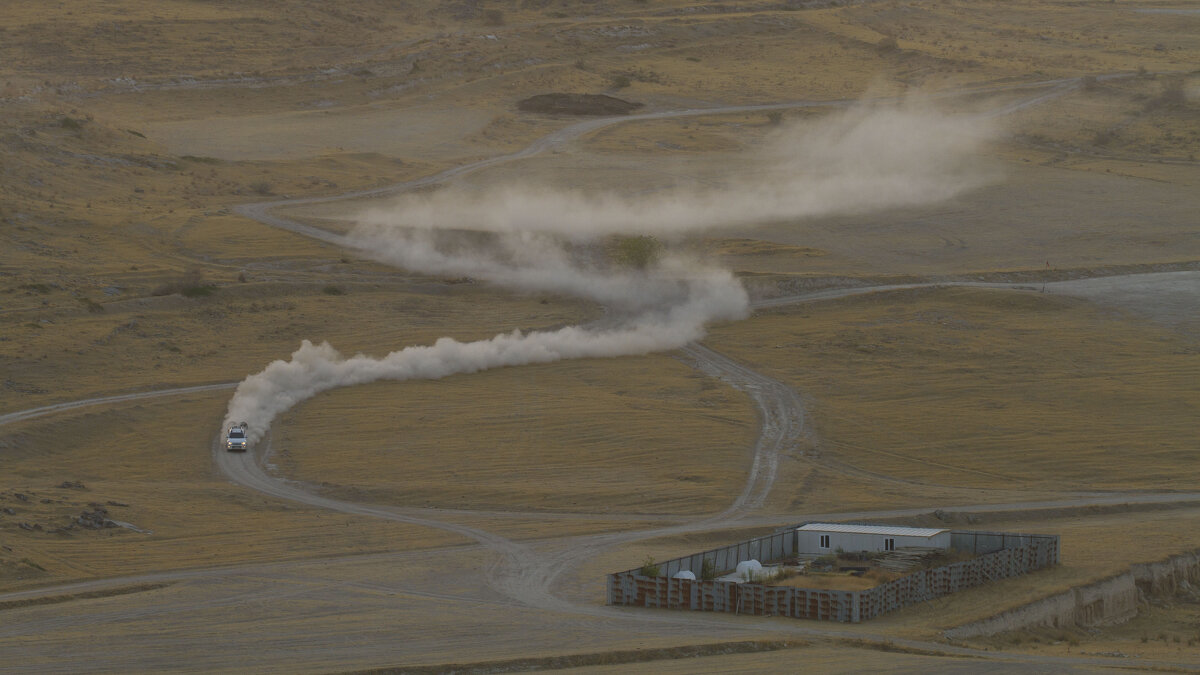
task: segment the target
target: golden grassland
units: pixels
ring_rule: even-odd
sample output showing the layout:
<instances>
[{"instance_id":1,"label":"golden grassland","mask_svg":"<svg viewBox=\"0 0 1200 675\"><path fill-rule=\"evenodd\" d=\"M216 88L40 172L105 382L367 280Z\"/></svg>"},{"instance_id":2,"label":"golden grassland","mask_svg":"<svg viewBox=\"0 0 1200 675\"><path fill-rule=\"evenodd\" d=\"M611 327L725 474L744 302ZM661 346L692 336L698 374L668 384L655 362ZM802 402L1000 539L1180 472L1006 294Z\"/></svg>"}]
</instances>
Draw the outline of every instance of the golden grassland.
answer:
<instances>
[{"instance_id":1,"label":"golden grassland","mask_svg":"<svg viewBox=\"0 0 1200 675\"><path fill-rule=\"evenodd\" d=\"M15 511L0 521L5 533L0 582L6 589L58 581L131 575L166 569L181 569L394 550L401 540L408 549L469 543L456 535L420 527L368 520L262 497L230 483L213 471L209 448L228 393L208 393L75 412L18 424L6 430L6 489L0 504ZM106 507L112 519L127 522L150 533L118 528L58 532L96 504ZM42 532L28 532L17 528L20 522L40 525ZM65 481L82 483L83 487L60 487ZM15 498L14 491L28 496L28 502Z\"/></svg>"},{"instance_id":2,"label":"golden grassland","mask_svg":"<svg viewBox=\"0 0 1200 675\"><path fill-rule=\"evenodd\" d=\"M742 488L757 430L755 412L739 393L669 356L652 355L611 360L601 359L503 369L433 381L382 383L338 391L295 407L280 420L273 442L285 475L324 485L335 495L352 489L358 500L452 508L696 514L721 511Z\"/></svg>"},{"instance_id":3,"label":"golden grassland","mask_svg":"<svg viewBox=\"0 0 1200 675\"><path fill-rule=\"evenodd\" d=\"M1141 319L1097 308L1083 301L1032 292L960 288L906 291L853 298L761 314L750 321L715 327L708 344L794 385L809 397L819 457L828 456L895 477L959 486L1029 489L1192 489L1200 469L1189 432L1200 408L1200 366L1194 341ZM812 497L807 493L794 493L788 506L799 507Z\"/></svg>"},{"instance_id":4,"label":"golden grassland","mask_svg":"<svg viewBox=\"0 0 1200 675\"><path fill-rule=\"evenodd\" d=\"M273 266L247 270L247 283L205 277L186 288L209 288L207 296L191 297L125 289L115 301L96 293L98 310L57 289L16 291L13 296L27 304L47 296L52 304L13 310L6 315L11 327L0 347L7 362L8 387L22 395L6 401L5 412L84 397L120 393L148 386L147 377L158 387L237 381L277 358L286 358L303 340L327 341L348 355L360 352L382 356L389 351L449 336L462 340L489 338L499 333L573 323L589 315L588 308L549 296L511 296L481 286L412 277L360 263L324 257L271 262Z\"/></svg>"},{"instance_id":5,"label":"golden grassland","mask_svg":"<svg viewBox=\"0 0 1200 675\"><path fill-rule=\"evenodd\" d=\"M876 2L798 11L731 2L719 11L693 2L507 3L471 12L451 3L363 0L327 5L122 1L8 7L0 37L0 372L0 413L89 396L241 379L310 338L374 355L448 335L464 340L585 320L595 308L553 297L525 297L398 272L234 215L238 203L377 187L518 148L570 120L515 113L516 100L551 91L604 92L661 109L706 104L840 98L1145 69L1141 77L1099 81L1009 121L1014 137L995 148L1018 192L1046 185L1124 195L1138 212L1169 203L1197 185L1196 76L1184 74L1200 62L1200 17L1137 12L1169 2ZM760 313L748 321L714 327L708 344L802 391L817 440L786 453L769 513L1046 497L1064 489L1193 489L1200 375L1194 340L1138 318L1055 295L951 289L888 294ZM415 506L690 515L721 510L741 486L756 425L748 399L667 355L502 370L436 382L384 383L327 393L284 415L274 441L279 471L349 499ZM3 458L0 577L2 589L163 570L464 544L457 535L282 503L229 484L211 468L210 445L228 393L211 393L85 409L0 429ZM1039 269L1047 256L1018 242L1040 222L1007 238L969 221L970 246L922 258L900 249L914 236L929 250L946 234L908 226L868 237L840 222L772 224L754 232L717 233L699 246L739 272L802 284L833 276L936 275ZM1062 533L1063 567L959 594L873 622L869 630L920 637L1197 545L1193 508L989 523L988 528ZM551 176L629 187L708 178L739 167L729 159L763 141L777 121L759 113L607 127L562 153L476 177L480 181ZM1111 208L1097 200L1060 217L1055 266L1149 265L1192 261L1186 220L1107 224L1098 234L1069 234ZM778 668L795 660L836 668L931 664L926 656L824 647L654 664L662 672ZM605 572L729 543L767 530L740 529L624 545L590 560L576 573L586 594ZM1093 641L1160 658L1183 658L1191 616L1186 608L1157 610ZM486 528L518 538L605 531L612 521L486 521ZM50 533L94 503L153 535L122 529ZM888 215L955 228L972 215ZM1062 654L1071 644L1022 646ZM195 298L173 291L211 286Z\"/></svg>"}]
</instances>

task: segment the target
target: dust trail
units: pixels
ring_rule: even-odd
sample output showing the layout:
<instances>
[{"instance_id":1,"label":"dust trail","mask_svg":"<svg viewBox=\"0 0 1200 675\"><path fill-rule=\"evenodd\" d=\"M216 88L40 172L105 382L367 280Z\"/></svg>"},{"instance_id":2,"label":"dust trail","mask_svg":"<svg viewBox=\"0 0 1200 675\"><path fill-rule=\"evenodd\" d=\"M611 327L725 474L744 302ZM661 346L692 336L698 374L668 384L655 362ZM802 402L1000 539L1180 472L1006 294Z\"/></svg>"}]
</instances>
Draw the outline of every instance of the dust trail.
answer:
<instances>
[{"instance_id":1,"label":"dust trail","mask_svg":"<svg viewBox=\"0 0 1200 675\"><path fill-rule=\"evenodd\" d=\"M747 316L748 295L731 273L642 238L651 247L636 261L613 259L612 246L614 235L665 235L672 238L714 227L748 226L766 220L848 213L941 200L981 184L989 177L977 164L976 151L990 136L986 119L944 115L919 102L909 101L893 107L862 106L812 124L785 127L775 132L755 158L757 167L752 176L729 177L725 188L705 191L678 189L638 197L517 185L475 193L460 189L403 197L388 208L368 211L347 239L362 255L413 271L448 276L468 276L516 291L559 293L602 303L609 312L602 322L550 331L514 332L467 344L445 337L428 346L410 346L378 358L361 355L346 358L329 345L304 342L288 361L278 360L242 381L229 404L226 424L247 421L252 442L260 439L275 416L324 390L386 379L432 379L493 368L578 358L632 355L680 348L703 337L706 324Z\"/></svg>"},{"instance_id":2,"label":"dust trail","mask_svg":"<svg viewBox=\"0 0 1200 675\"><path fill-rule=\"evenodd\" d=\"M363 222L377 229L435 230L458 227L494 232L545 232L585 240L607 234L673 235L734 226L752 226L765 221L857 213L940 201L990 181L994 173L980 163L979 148L996 136L996 121L982 116L953 115L938 111L923 99L911 98L895 105L861 105L814 122L786 124L763 140L750 169L722 177L724 187L717 189L676 188L635 197L605 192L516 184L482 190L454 186L433 194L404 195L386 207L367 211Z\"/></svg>"},{"instance_id":3,"label":"dust trail","mask_svg":"<svg viewBox=\"0 0 1200 675\"><path fill-rule=\"evenodd\" d=\"M711 270L683 281L682 300L676 304L649 309L629 317L614 319L615 325L606 328L572 326L553 331L522 332L518 330L489 339L465 343L445 337L428 346L410 346L379 358L360 355L346 358L326 342L316 346L306 339L288 361L278 360L242 381L229 405L226 424L248 421L250 441L255 442L264 435L274 417L300 402L329 389L381 380L432 379L500 367L552 362L564 359L632 355L679 348L702 337L704 325L710 321L745 317L749 301L740 284L727 272Z\"/></svg>"}]
</instances>

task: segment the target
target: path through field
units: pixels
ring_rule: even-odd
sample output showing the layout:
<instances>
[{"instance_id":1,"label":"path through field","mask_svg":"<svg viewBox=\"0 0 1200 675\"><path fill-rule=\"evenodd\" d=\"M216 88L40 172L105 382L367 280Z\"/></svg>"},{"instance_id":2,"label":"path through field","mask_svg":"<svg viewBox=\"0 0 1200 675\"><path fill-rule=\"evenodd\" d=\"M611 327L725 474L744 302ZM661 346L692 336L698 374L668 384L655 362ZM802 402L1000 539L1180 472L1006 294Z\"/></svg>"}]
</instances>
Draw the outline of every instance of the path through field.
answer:
<instances>
[{"instance_id":1,"label":"path through field","mask_svg":"<svg viewBox=\"0 0 1200 675\"><path fill-rule=\"evenodd\" d=\"M483 661L486 654L510 655L597 651L644 636L656 645L782 636L891 642L940 654L976 657L982 669L1005 663L1050 669L1083 669L1114 665L1109 659L1045 657L971 650L874 634L867 628L693 613L637 611L603 606L598 600L599 578L581 587L575 571L610 548L652 538L747 525L781 525L816 518L859 519L916 515L938 508L980 512L1127 503L1187 503L1200 501L1200 494L1070 494L1061 499L949 505L855 513L760 515L776 480L781 457L806 435L804 406L797 391L703 345L691 343L682 352L699 370L747 394L757 409L760 427L743 487L723 512L693 518L422 509L356 503L324 497L312 486L273 475L264 469L270 439L249 453L225 453L219 435L211 443L214 465L233 482L270 497L353 515L440 529L465 537L474 544L433 550L338 557L305 561L164 572L0 594L0 604L33 603L1 610L7 619L0 627L0 672L43 668L76 672L128 670L236 670L314 672L373 665ZM236 211L265 224L342 247L346 237L276 215L274 209L403 192L506 162L532 157L606 126L637 120L850 104L846 101L799 102L664 112L591 120L562 128L518 152L461 166L421 179L344 195L241 205ZM1200 271L1169 276L1127 275L1044 284L1045 291L1146 308L1161 305L1169 315L1200 297ZM516 540L486 530L490 522L517 518L531 521L576 518L637 526L598 534ZM0 415L0 426L94 406L235 387L235 382L91 398ZM1033 292L1028 285L958 282L869 286L824 290L755 302L758 309L933 286L969 285ZM1028 87L1035 93L996 114L1036 105L1080 86L1079 79L975 89L970 94ZM73 599L68 612L60 604L36 604L41 599L147 584L166 585L97 601ZM819 460L830 470L885 484L895 479L831 460ZM86 643L90 626L105 624L109 642L97 650ZM1188 667L1123 659L1121 665ZM328 618L314 634L312 617Z\"/></svg>"}]
</instances>

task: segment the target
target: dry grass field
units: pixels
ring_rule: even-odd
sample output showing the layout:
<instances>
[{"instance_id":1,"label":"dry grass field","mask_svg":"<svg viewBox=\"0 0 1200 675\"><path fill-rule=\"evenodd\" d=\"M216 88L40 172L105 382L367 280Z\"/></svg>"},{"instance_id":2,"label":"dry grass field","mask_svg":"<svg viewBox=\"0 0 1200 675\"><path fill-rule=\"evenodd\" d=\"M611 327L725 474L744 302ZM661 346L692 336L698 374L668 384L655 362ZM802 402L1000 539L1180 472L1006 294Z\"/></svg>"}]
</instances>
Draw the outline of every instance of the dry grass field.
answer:
<instances>
[{"instance_id":1,"label":"dry grass field","mask_svg":"<svg viewBox=\"0 0 1200 675\"><path fill-rule=\"evenodd\" d=\"M1200 466L1193 461L1195 445L1188 432L1200 412L1200 360L1195 338L1084 301L1031 291L955 288L884 293L762 313L751 321L714 328L709 344L799 387L809 398L818 441L817 457L830 456L895 477L938 484L989 488L1078 490L1097 489L1190 490ZM814 496L808 485L790 497L789 508L804 508Z\"/></svg>"},{"instance_id":2,"label":"dry grass field","mask_svg":"<svg viewBox=\"0 0 1200 675\"><path fill-rule=\"evenodd\" d=\"M280 465L285 475L321 484L336 494L352 488L356 500L454 508L688 514L718 512L728 504L729 494L739 492L749 465L744 450L756 436L754 411L738 393L666 355L623 359L619 388L614 388L614 364L598 361L498 370L435 381L378 384L342 390L298 407L283 418L273 444L280 449ZM337 452L330 450L330 433L336 436Z\"/></svg>"},{"instance_id":3,"label":"dry grass field","mask_svg":"<svg viewBox=\"0 0 1200 675\"><path fill-rule=\"evenodd\" d=\"M324 392L276 418L265 471L326 498L439 519L448 529L288 501L235 484L214 465L212 450L230 388L76 408L0 425L0 593L91 582L142 591L28 607L0 604L0 670L302 672L661 648L656 671L723 672L783 670L800 660L823 672L981 670L1003 662L881 651L826 636L768 651L681 658L675 647L794 633L779 621L658 626L601 615L603 573L728 543L813 514L1043 500L1097 492L1191 492L1200 474L1195 420L1200 419L1200 299L1147 286L1125 294L1040 284L1110 274L1195 270L1200 259L1200 13L1184 2L837 2L551 1L113 2L4 4L0 21L0 415L81 399L238 381L310 340L373 356L447 337L471 342L514 330L552 330L611 318L605 305L554 291L512 292L464 275L417 274L238 215L242 203L339 195L408 181L521 149L580 120L518 111L518 100L550 92L605 94L642 104L641 113L785 102L821 105L628 121L449 181L468 195L528 185L647 198L777 182L780 163L765 163L783 130L819 128L849 100L910 95L957 114L997 115L971 166L987 180L946 200L868 211L729 222L695 234L664 237L670 246L732 271L757 299L873 283L1013 281L1023 289L949 287L894 291L768 309L710 326L703 344L800 392L807 433L783 450L772 490L745 528L633 533L722 513L745 487L761 420L751 398L677 351L499 369L426 381L382 382ZM889 639L937 640L942 630L1199 545L1194 506L980 515L982 528L1062 533L1063 566L947 598L846 630L876 646ZM1093 672L1105 664L1043 659L1114 651L1194 667L1195 603L1160 599L1122 628L1003 635L971 646L1016 653L1022 667ZM545 590L575 605L514 609L503 572L519 555L545 556ZM365 209L404 203L389 197L292 205L280 214L344 233ZM193 638L222 624L230 649L213 655ZM108 643L107 656L61 646L86 634ZM66 527L93 512L132 527ZM578 670L614 672L631 667L597 657ZM1017 86L1080 77L1070 91ZM263 649L241 635L261 628ZM324 642L297 650L324 627Z\"/></svg>"}]
</instances>

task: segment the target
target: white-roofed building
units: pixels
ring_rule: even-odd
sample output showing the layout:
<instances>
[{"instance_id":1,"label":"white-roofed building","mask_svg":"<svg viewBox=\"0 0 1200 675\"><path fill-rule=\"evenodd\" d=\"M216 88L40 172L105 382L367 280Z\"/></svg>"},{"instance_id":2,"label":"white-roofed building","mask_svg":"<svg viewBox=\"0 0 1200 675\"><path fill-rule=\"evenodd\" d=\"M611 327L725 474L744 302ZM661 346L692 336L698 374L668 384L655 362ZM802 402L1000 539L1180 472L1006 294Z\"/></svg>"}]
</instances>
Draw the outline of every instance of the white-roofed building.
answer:
<instances>
[{"instance_id":1,"label":"white-roofed building","mask_svg":"<svg viewBox=\"0 0 1200 675\"><path fill-rule=\"evenodd\" d=\"M895 526L824 523L808 523L796 528L797 553L823 555L838 552L887 551L909 547L919 547L949 549L951 542L951 531L947 529L923 528Z\"/></svg>"}]
</instances>

